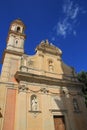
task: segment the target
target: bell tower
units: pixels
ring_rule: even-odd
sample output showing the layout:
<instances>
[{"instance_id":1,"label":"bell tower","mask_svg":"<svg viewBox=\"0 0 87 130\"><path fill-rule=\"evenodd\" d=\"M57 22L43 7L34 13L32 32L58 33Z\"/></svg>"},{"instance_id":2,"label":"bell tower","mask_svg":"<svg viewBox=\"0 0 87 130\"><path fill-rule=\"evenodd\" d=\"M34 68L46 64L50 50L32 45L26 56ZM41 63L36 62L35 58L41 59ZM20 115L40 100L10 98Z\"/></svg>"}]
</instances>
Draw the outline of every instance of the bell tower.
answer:
<instances>
[{"instance_id":1,"label":"bell tower","mask_svg":"<svg viewBox=\"0 0 87 130\"><path fill-rule=\"evenodd\" d=\"M24 43L26 36L24 33L25 27L24 23L19 19L17 19L13 21L10 25L7 38L7 44L6 49L5 49L3 54L2 61L3 66L2 67L1 79L4 81L8 81L13 82L14 80L14 82L16 81L14 77L15 74L18 69L19 69L21 56L24 54Z\"/></svg>"},{"instance_id":2,"label":"bell tower","mask_svg":"<svg viewBox=\"0 0 87 130\"><path fill-rule=\"evenodd\" d=\"M24 53L24 41L26 37L25 33L24 35L25 26L23 22L19 19L18 19L16 20L15 20L11 23L8 34L7 41L7 46L6 50L12 51L13 52Z\"/></svg>"}]
</instances>

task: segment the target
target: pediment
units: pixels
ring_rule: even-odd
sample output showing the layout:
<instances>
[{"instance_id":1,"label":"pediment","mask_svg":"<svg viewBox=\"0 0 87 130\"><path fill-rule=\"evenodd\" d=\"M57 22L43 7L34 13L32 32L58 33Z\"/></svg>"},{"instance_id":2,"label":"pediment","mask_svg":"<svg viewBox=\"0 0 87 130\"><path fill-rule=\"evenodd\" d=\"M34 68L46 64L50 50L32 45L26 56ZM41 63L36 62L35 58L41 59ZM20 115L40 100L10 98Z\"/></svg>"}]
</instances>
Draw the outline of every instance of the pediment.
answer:
<instances>
[{"instance_id":1,"label":"pediment","mask_svg":"<svg viewBox=\"0 0 87 130\"><path fill-rule=\"evenodd\" d=\"M54 55L58 55L61 56L62 55L62 51L54 45L53 44L48 42L48 40L44 41L43 41L36 47L36 51L41 51L45 53L49 53Z\"/></svg>"}]
</instances>

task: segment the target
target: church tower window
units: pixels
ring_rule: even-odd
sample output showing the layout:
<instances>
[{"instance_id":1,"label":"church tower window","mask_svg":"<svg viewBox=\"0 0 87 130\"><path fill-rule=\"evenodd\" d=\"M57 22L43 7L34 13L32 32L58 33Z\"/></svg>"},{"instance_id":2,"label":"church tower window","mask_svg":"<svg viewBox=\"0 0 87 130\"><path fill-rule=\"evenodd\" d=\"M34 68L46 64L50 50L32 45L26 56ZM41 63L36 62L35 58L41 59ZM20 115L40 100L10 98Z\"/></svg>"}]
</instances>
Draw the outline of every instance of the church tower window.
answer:
<instances>
[{"instance_id":1,"label":"church tower window","mask_svg":"<svg viewBox=\"0 0 87 130\"><path fill-rule=\"evenodd\" d=\"M17 32L20 32L20 27L18 25L17 30Z\"/></svg>"}]
</instances>

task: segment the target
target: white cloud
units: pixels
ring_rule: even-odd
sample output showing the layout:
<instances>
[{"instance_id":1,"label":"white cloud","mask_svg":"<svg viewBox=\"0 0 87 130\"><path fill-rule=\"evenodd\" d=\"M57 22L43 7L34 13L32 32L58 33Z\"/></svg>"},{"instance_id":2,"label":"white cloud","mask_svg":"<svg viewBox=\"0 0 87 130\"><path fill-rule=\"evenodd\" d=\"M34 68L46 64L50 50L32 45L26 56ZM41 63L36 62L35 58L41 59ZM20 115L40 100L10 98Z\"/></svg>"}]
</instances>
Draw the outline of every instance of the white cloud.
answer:
<instances>
[{"instance_id":1,"label":"white cloud","mask_svg":"<svg viewBox=\"0 0 87 130\"><path fill-rule=\"evenodd\" d=\"M75 29L78 17L79 13L80 15L81 10L80 6L76 3L75 3L71 0L64 0L64 3L62 7L62 12L64 17L62 18L64 19L59 20L57 24L55 29L57 37L59 35L60 35L64 37L65 38L67 34L71 34L72 33L75 37L76 35L76 30Z\"/></svg>"},{"instance_id":2,"label":"white cloud","mask_svg":"<svg viewBox=\"0 0 87 130\"><path fill-rule=\"evenodd\" d=\"M66 16L67 17L73 19L75 19L77 16L80 10L80 8L78 4L74 4L74 2L70 0L66 0L66 1L63 6L63 12Z\"/></svg>"},{"instance_id":3,"label":"white cloud","mask_svg":"<svg viewBox=\"0 0 87 130\"><path fill-rule=\"evenodd\" d=\"M78 8L80 7L76 7L72 12L71 19L75 19L78 15L80 9Z\"/></svg>"},{"instance_id":4,"label":"white cloud","mask_svg":"<svg viewBox=\"0 0 87 130\"><path fill-rule=\"evenodd\" d=\"M61 35L65 37L66 37L67 31L69 33L72 29L72 28L71 24L66 20L68 19L64 19L64 21L62 22L59 21L57 24L57 35Z\"/></svg>"},{"instance_id":5,"label":"white cloud","mask_svg":"<svg viewBox=\"0 0 87 130\"><path fill-rule=\"evenodd\" d=\"M77 34L77 33L74 29L73 34L75 37Z\"/></svg>"},{"instance_id":6,"label":"white cloud","mask_svg":"<svg viewBox=\"0 0 87 130\"><path fill-rule=\"evenodd\" d=\"M64 38L68 37L66 36L72 34L73 36L77 36L77 32L76 29L78 25L79 27L80 20L79 22L79 17L80 15L85 14L87 13L87 11L86 11L81 7L79 5L75 0L63 0L64 3L63 3L61 11L62 15L58 17L60 18L59 19L57 23L53 29L52 36L52 41L55 41L58 36L62 36Z\"/></svg>"}]
</instances>

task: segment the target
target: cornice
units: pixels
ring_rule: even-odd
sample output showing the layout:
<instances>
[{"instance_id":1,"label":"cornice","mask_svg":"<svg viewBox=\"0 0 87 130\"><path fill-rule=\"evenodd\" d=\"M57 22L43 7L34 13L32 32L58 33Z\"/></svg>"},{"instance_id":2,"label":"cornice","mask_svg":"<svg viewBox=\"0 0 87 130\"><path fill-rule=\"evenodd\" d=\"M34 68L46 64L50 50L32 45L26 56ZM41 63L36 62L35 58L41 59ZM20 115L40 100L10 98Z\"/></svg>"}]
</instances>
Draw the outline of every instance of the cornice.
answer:
<instances>
[{"instance_id":1,"label":"cornice","mask_svg":"<svg viewBox=\"0 0 87 130\"><path fill-rule=\"evenodd\" d=\"M23 81L25 81L33 83L37 83L49 85L53 85L68 86L83 86L83 84L79 83L81 82L69 81L61 79L59 79L51 77L44 76L42 75L34 74L27 72L29 73L18 71L17 71L15 75L15 77L18 82Z\"/></svg>"},{"instance_id":2,"label":"cornice","mask_svg":"<svg viewBox=\"0 0 87 130\"><path fill-rule=\"evenodd\" d=\"M12 30L10 30L8 34L12 34L12 33L18 36L24 36L22 37L26 38L26 35L24 33L20 33Z\"/></svg>"},{"instance_id":3,"label":"cornice","mask_svg":"<svg viewBox=\"0 0 87 130\"><path fill-rule=\"evenodd\" d=\"M11 50L9 50L5 49L2 57L2 64L4 60L4 58L6 53L15 55L22 56L24 53Z\"/></svg>"}]
</instances>

